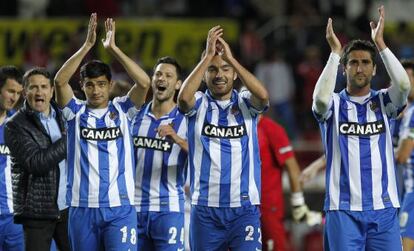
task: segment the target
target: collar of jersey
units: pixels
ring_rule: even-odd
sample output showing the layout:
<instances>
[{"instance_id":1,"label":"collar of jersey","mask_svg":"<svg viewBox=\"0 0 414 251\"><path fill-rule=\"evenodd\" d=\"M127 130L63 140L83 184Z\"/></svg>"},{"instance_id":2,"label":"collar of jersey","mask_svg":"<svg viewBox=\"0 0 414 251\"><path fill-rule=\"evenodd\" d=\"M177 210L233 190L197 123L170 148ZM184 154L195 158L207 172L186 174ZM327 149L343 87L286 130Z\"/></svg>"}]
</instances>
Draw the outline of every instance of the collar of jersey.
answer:
<instances>
[{"instance_id":1,"label":"collar of jersey","mask_svg":"<svg viewBox=\"0 0 414 251\"><path fill-rule=\"evenodd\" d=\"M176 115L177 110L177 106L176 106L167 114L162 116L158 119L152 114L151 109L152 105L152 101L150 101L146 106L144 112L144 114L150 117L155 120L161 120L169 118L174 118Z\"/></svg>"},{"instance_id":2,"label":"collar of jersey","mask_svg":"<svg viewBox=\"0 0 414 251\"><path fill-rule=\"evenodd\" d=\"M233 88L231 98L229 104L225 107L222 109L224 110L231 106L235 103L237 103L238 99L238 92L234 89ZM212 96L210 91L207 89L205 93L209 101L209 102L213 102L216 103L217 107L221 108L222 107L218 104L216 99Z\"/></svg>"},{"instance_id":3,"label":"collar of jersey","mask_svg":"<svg viewBox=\"0 0 414 251\"><path fill-rule=\"evenodd\" d=\"M350 102L357 104L360 104L358 103L357 103L351 100L349 95L347 91L345 90L347 89L343 89L340 93L340 97ZM370 92L370 96L363 102L365 103L369 101L377 95L378 91L372 90L371 88Z\"/></svg>"}]
</instances>

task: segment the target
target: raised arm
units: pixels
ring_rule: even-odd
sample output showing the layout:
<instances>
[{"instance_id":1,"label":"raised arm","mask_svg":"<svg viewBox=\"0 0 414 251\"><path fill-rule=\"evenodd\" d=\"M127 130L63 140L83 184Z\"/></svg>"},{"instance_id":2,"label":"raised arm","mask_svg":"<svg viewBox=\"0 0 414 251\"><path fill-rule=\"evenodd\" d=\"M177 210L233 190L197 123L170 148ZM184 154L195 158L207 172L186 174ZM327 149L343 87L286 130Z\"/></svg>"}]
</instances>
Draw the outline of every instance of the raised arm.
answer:
<instances>
[{"instance_id":1,"label":"raised arm","mask_svg":"<svg viewBox=\"0 0 414 251\"><path fill-rule=\"evenodd\" d=\"M331 49L331 53L327 63L316 84L313 94L313 110L320 115L324 115L328 111L330 102L335 88L337 72L340 59L340 55L342 47L339 40L336 36L333 29L332 24L332 19L329 17L326 29L326 39Z\"/></svg>"},{"instance_id":2,"label":"raised arm","mask_svg":"<svg viewBox=\"0 0 414 251\"><path fill-rule=\"evenodd\" d=\"M71 57L66 61L57 73L54 80L55 86L56 100L59 106L62 107L66 106L70 100L73 96L73 91L69 83L70 78L71 78L81 63L83 59L89 51L94 45L96 40L96 35L97 17L96 13L92 13L90 17L87 36L85 41L81 48Z\"/></svg>"},{"instance_id":3,"label":"raised arm","mask_svg":"<svg viewBox=\"0 0 414 251\"><path fill-rule=\"evenodd\" d=\"M178 105L181 111L186 112L190 111L194 107L195 103L195 93L199 88L204 74L209 64L216 53L216 47L217 39L222 36L223 29L219 26L214 26L208 33L206 45L206 52L204 56L195 68L186 79L183 83L178 96Z\"/></svg>"},{"instance_id":4,"label":"raised arm","mask_svg":"<svg viewBox=\"0 0 414 251\"><path fill-rule=\"evenodd\" d=\"M115 41L115 30L116 32L115 22L112 18L108 18L105 22L106 39L102 39L103 47L120 62L134 82L135 83L128 93L128 95L136 107L140 107L145 101L146 96L150 85L150 78L143 69L130 58L120 49L116 46Z\"/></svg>"},{"instance_id":5,"label":"raised arm","mask_svg":"<svg viewBox=\"0 0 414 251\"><path fill-rule=\"evenodd\" d=\"M371 37L380 53L380 55L383 61L391 80L391 85L388 89L391 100L395 105L400 107L404 105L410 90L410 83L409 78L405 70L399 61L386 45L383 37L384 25L385 19L384 21L385 13L384 6L382 6L378 9L379 13L379 19L377 24L372 21L370 22L371 30Z\"/></svg>"},{"instance_id":6,"label":"raised arm","mask_svg":"<svg viewBox=\"0 0 414 251\"><path fill-rule=\"evenodd\" d=\"M269 101L269 97L268 93L266 89L260 81L251 73L238 62L233 56L230 48L227 42L221 37L219 37L218 40L219 49L221 49L220 53L225 61L229 63L235 70L238 76L247 89L251 92L252 96L250 101L253 106L257 109L262 110L268 105Z\"/></svg>"}]
</instances>

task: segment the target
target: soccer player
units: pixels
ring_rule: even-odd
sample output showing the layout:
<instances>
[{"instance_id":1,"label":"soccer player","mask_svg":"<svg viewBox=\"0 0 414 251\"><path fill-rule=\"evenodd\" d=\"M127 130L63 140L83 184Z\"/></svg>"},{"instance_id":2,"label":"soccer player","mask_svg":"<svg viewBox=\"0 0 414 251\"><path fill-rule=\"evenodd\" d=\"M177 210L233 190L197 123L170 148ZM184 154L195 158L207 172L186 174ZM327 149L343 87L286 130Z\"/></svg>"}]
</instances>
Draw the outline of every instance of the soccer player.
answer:
<instances>
[{"instance_id":1,"label":"soccer player","mask_svg":"<svg viewBox=\"0 0 414 251\"><path fill-rule=\"evenodd\" d=\"M398 149L396 155L397 164L403 165L403 173L405 192L403 202L400 213L400 220L401 234L403 241L403 251L410 251L414 249L414 171L414 112L414 88L411 88L408 98L409 103L407 109L405 110L400 129L400 140ZM414 60L405 60L401 62L407 73L410 79L411 86L413 87L414 83Z\"/></svg>"},{"instance_id":2,"label":"soccer player","mask_svg":"<svg viewBox=\"0 0 414 251\"><path fill-rule=\"evenodd\" d=\"M395 166L390 128L390 119L396 117L404 106L410 89L409 79L403 67L386 45L383 38L384 22L384 9L382 5L379 9L379 19L377 24L370 22L371 30L371 36L380 54L391 80L391 84L389 88L377 91L371 89L371 80L377 70L374 60L376 52L374 45L370 42L362 40L353 40L345 47L341 58L347 82L346 88L339 93L334 93L336 75L342 47L333 30L331 18L327 21L326 38L332 51L325 67L315 87L313 98L313 111L320 125L326 158L326 196L324 209L326 213L326 224L324 232L324 250L401 250L400 232L397 215L399 204L395 173Z\"/></svg>"},{"instance_id":3,"label":"soccer player","mask_svg":"<svg viewBox=\"0 0 414 251\"><path fill-rule=\"evenodd\" d=\"M299 178L300 176L300 169L291 146L287 135L283 127L266 116L260 116L258 126L258 136L260 152L262 177L262 182L261 190L262 194L261 203L261 223L263 238L263 250L276 250L280 251L285 250L286 235L284 225L284 205L282 185L282 175L283 169L287 170L291 187L291 204L293 208L292 213L294 220L297 222L304 220L309 224L315 222L317 215L321 218L321 214L310 211L306 205Z\"/></svg>"},{"instance_id":4,"label":"soccer player","mask_svg":"<svg viewBox=\"0 0 414 251\"><path fill-rule=\"evenodd\" d=\"M20 251L24 251L24 241L22 225L13 223L13 195L11 177L10 149L6 146L4 138L4 126L7 119L14 113L13 109L18 102L23 88L22 85L22 77L20 72L15 66L4 66L0 68L0 250Z\"/></svg>"},{"instance_id":5,"label":"soccer player","mask_svg":"<svg viewBox=\"0 0 414 251\"><path fill-rule=\"evenodd\" d=\"M137 111L136 107L140 107L144 102L146 94L150 85L150 80L144 72L115 45L115 23L111 18L105 21L106 37L102 42L104 46L113 56L119 60L135 83L126 96L122 97L116 97L113 101L109 102L109 91L112 84L110 67L101 61L94 60L86 63L80 69L81 87L86 97L86 101L81 101L75 98L71 87L68 82L89 50L95 45L96 35L97 15L93 13L90 18L86 40L82 47L70 58L64 64L55 77L57 102L63 109L63 114L67 121L68 149L68 187L67 200L70 206L69 213L69 233L72 250L136 250L136 212L134 206L134 180L135 164L133 156L132 128L131 123Z\"/></svg>"},{"instance_id":6,"label":"soccer player","mask_svg":"<svg viewBox=\"0 0 414 251\"><path fill-rule=\"evenodd\" d=\"M268 93L259 81L238 62L233 56L229 46L222 37L223 29L219 26L215 26L208 33L206 48L199 63L184 82L178 97L178 102L180 110L186 113L188 129L190 184L192 207L190 225L190 245L192 250L261 250L260 209L260 160L257 136L257 122L258 116L268 105ZM248 90L239 93L233 89L233 82L238 76ZM205 93L197 92L203 79L207 85L208 89Z\"/></svg>"},{"instance_id":7,"label":"soccer player","mask_svg":"<svg viewBox=\"0 0 414 251\"><path fill-rule=\"evenodd\" d=\"M151 84L153 95L152 101L143 106L134 120L133 125L133 136L137 162L136 164L135 203L137 212L138 228L138 250L149 250L170 251L184 250L184 193L183 188L185 181L188 145L186 141L187 127L184 115L180 113L174 99L175 94L181 87L181 67L174 58L164 57L158 60L154 67Z\"/></svg>"}]
</instances>

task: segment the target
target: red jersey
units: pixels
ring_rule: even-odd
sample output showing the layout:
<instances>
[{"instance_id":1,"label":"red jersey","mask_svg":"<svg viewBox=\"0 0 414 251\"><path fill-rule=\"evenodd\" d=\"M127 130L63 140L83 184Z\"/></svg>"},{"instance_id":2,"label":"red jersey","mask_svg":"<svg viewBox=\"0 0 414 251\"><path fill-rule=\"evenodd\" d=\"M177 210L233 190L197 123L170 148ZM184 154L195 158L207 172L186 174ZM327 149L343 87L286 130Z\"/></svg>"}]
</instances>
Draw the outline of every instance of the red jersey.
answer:
<instances>
[{"instance_id":1,"label":"red jersey","mask_svg":"<svg viewBox=\"0 0 414 251\"><path fill-rule=\"evenodd\" d=\"M265 210L271 210L276 212L277 216L284 217L284 205L282 185L282 177L283 167L287 159L294 156L293 150L286 133L283 127L267 117L263 116L258 123L258 133L260 153L262 165L261 172L261 208Z\"/></svg>"}]
</instances>

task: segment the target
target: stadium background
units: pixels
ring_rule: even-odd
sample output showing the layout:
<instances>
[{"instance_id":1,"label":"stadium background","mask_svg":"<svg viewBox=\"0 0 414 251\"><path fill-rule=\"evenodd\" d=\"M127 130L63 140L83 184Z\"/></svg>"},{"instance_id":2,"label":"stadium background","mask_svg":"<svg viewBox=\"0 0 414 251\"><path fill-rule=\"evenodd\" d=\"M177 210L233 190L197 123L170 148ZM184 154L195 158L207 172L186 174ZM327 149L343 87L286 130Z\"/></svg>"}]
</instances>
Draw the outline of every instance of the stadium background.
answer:
<instances>
[{"instance_id":1,"label":"stadium background","mask_svg":"<svg viewBox=\"0 0 414 251\"><path fill-rule=\"evenodd\" d=\"M354 38L370 39L369 20L377 20L377 7L384 4L386 12L386 26L385 35L386 43L399 58L414 58L414 0L390 0L386 1L364 0L204 0L197 1L183 0L16 0L9 1L2 0L0 4L0 65L14 64L24 71L34 66L44 66L54 74L66 59L76 51L84 41L89 16L91 12L97 12L99 21L98 38L104 37L103 21L108 17L113 17L117 23L116 44L151 74L151 67L160 56L169 55L178 59L184 70L186 76L198 62L209 28L217 24L224 26L224 37L231 45L233 52L242 63L253 72L257 71L262 67L270 67L278 78L267 76L268 81L264 81L270 91L276 89L285 91L283 97L273 97L272 105L280 103L291 109L292 113L282 115L270 109L267 115L284 125L291 139L302 168L321 155L322 149L318 127L311 114L310 104L313 88L319 75L323 68L330 51L325 39L325 27L328 16L333 18L335 31L343 44ZM303 224L293 224L287 207L286 225L290 233L289 250L322 250L321 226L310 228ZM314 210L322 210L324 186L324 177L321 175L305 186L307 204ZM97 44L87 58L97 58L111 64L115 80L130 82L122 67L107 54L98 39ZM390 83L381 61L377 59L380 74L373 79L373 89L384 88ZM343 74L338 74L338 90L343 88L345 84ZM74 88L79 90L76 77L70 82ZM285 185L287 193L289 188L286 180Z\"/></svg>"}]
</instances>

